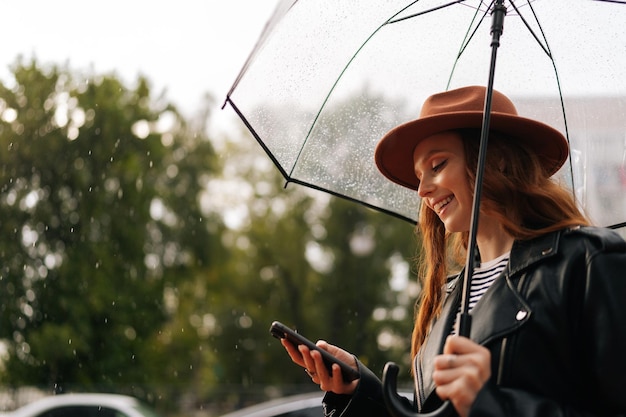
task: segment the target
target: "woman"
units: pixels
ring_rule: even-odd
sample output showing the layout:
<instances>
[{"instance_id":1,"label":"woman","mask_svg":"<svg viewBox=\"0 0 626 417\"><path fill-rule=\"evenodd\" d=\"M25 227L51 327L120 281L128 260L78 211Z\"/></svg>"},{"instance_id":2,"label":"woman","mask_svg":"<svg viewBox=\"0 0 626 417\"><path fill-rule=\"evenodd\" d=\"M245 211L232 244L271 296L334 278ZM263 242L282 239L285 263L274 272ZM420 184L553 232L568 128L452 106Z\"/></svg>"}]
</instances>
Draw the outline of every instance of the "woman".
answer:
<instances>
[{"instance_id":1,"label":"woman","mask_svg":"<svg viewBox=\"0 0 626 417\"><path fill-rule=\"evenodd\" d=\"M377 168L391 181L416 190L422 201L418 226L423 240L423 290L420 297L412 340L413 373L416 381L415 411L426 412L437 408L443 400L450 400L459 416L626 416L626 361L621 354L626 351L626 242L612 231L591 227L568 191L550 178L562 166L568 155L568 143L559 132L542 123L518 116L513 103L501 93L494 91L488 148L476 242L480 259L473 273L471 305L472 325L470 339L457 335L454 326L460 306L461 274L448 278L448 251L463 263L468 240L485 87L467 87L431 96L424 104L419 118L389 131L376 147ZM345 384L337 368L329 375L318 352L283 343L293 361L304 367L326 393L324 401L328 416L386 416L379 379L350 354L321 340L317 345L359 369L361 378Z\"/></svg>"}]
</instances>

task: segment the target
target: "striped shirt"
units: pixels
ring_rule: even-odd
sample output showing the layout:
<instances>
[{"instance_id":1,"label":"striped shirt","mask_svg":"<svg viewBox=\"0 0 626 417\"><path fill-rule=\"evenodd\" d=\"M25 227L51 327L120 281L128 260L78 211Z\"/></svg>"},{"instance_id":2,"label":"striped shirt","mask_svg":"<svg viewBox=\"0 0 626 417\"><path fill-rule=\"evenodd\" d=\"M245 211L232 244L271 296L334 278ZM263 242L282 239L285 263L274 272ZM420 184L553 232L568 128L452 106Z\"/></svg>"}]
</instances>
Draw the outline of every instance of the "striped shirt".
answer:
<instances>
[{"instance_id":1,"label":"striped shirt","mask_svg":"<svg viewBox=\"0 0 626 417\"><path fill-rule=\"evenodd\" d=\"M488 262L479 264L474 270L471 282L469 302L469 311L471 312L482 296L484 295L491 285L506 267L510 257L510 252L508 252ZM456 324L453 328L452 335L457 333ZM461 310L461 306L459 306L457 313L457 317Z\"/></svg>"}]
</instances>

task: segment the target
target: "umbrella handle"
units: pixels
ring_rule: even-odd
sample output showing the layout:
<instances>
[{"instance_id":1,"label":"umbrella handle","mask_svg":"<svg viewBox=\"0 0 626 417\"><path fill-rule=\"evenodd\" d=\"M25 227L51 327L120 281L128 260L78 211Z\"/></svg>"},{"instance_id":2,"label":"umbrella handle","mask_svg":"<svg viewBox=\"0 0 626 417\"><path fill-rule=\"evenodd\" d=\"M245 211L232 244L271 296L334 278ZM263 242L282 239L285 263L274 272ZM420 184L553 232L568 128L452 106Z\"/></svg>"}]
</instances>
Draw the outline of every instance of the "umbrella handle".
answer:
<instances>
[{"instance_id":1,"label":"umbrella handle","mask_svg":"<svg viewBox=\"0 0 626 417\"><path fill-rule=\"evenodd\" d=\"M449 400L444 402L437 410L427 413L417 413L407 407L401 396L397 392L397 376L400 368L393 362L388 362L384 368L382 377L383 387L383 395L385 403L390 414L394 417L441 417L452 416L455 410L452 404Z\"/></svg>"}]
</instances>

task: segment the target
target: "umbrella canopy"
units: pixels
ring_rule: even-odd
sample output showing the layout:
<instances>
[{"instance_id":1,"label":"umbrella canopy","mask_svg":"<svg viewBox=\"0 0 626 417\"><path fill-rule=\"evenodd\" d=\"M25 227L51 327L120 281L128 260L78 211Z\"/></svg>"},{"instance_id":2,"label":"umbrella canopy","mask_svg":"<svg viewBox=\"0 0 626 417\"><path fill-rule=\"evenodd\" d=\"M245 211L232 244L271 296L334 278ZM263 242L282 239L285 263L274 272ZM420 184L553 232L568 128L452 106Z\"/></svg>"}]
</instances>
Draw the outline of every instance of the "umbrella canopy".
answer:
<instances>
[{"instance_id":1,"label":"umbrella canopy","mask_svg":"<svg viewBox=\"0 0 626 417\"><path fill-rule=\"evenodd\" d=\"M394 126L417 117L424 99L435 93L462 86L487 84L491 52L490 15L491 3L477 0L441 0L364 2L357 0L280 0L273 15L226 98L287 180L346 198L414 222L417 217L419 201L415 192L387 181L374 166L374 148L381 137ZM626 208L626 3L618 1L570 0L505 1L507 12L496 65L494 87L513 99L521 116L538 119L561 131L570 140L570 160L556 175L568 184L593 221L602 226L625 227Z\"/></svg>"}]
</instances>

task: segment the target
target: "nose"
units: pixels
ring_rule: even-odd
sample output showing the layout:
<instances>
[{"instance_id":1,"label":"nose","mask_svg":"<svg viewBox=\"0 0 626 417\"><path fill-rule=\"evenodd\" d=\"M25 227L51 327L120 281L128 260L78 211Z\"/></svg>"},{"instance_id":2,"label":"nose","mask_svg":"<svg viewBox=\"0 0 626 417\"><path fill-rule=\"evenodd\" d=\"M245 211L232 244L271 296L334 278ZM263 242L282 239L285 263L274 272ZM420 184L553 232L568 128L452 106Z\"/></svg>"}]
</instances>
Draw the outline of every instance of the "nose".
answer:
<instances>
[{"instance_id":1,"label":"nose","mask_svg":"<svg viewBox=\"0 0 626 417\"><path fill-rule=\"evenodd\" d=\"M427 176L425 176L419 181L417 190L419 198L423 198L426 197L429 193L433 191L434 187L434 185L432 181L427 178Z\"/></svg>"}]
</instances>

